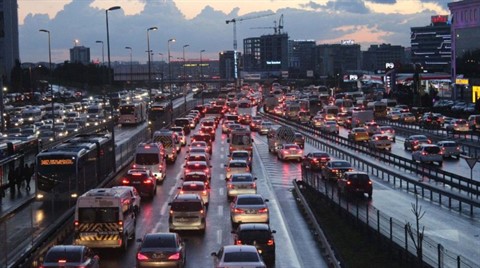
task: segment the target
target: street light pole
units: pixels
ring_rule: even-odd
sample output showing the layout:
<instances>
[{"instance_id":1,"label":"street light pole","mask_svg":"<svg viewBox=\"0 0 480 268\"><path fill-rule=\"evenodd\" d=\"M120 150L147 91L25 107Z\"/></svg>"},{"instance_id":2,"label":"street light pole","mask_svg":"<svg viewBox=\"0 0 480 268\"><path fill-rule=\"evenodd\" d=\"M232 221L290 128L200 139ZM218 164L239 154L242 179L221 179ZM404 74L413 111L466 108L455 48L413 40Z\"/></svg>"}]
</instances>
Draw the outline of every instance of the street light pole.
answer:
<instances>
[{"instance_id":1,"label":"street light pole","mask_svg":"<svg viewBox=\"0 0 480 268\"><path fill-rule=\"evenodd\" d=\"M52 73L52 69L51 50L51 34L49 30L43 29L38 30L41 32L44 32L48 34L48 41L49 61L49 70L50 82L49 80L50 87L51 99L52 119L52 125L53 137L54 141L56 139L55 126L55 122L54 103L54 95L52 81L53 76Z\"/></svg>"},{"instance_id":2,"label":"street light pole","mask_svg":"<svg viewBox=\"0 0 480 268\"><path fill-rule=\"evenodd\" d=\"M152 100L152 96L151 81L151 54L149 36L149 32L157 30L158 28L154 26L147 29L147 43L148 61L148 78L149 96L149 101L151 104Z\"/></svg>"},{"instance_id":3,"label":"street light pole","mask_svg":"<svg viewBox=\"0 0 480 268\"><path fill-rule=\"evenodd\" d=\"M183 91L184 101L184 110L186 113L187 107L187 99L186 101L187 95L187 84L185 64L186 63L185 52L185 48L190 46L187 44L183 46L183 69L184 87Z\"/></svg>"},{"instance_id":4,"label":"street light pole","mask_svg":"<svg viewBox=\"0 0 480 268\"><path fill-rule=\"evenodd\" d=\"M173 121L173 96L172 87L171 82L172 84L171 71L171 60L170 47L170 43L177 41L173 38L169 39L168 39L167 45L168 51L168 66L170 85L170 101L171 113L170 111L171 119L171 124Z\"/></svg>"},{"instance_id":5,"label":"street light pole","mask_svg":"<svg viewBox=\"0 0 480 268\"><path fill-rule=\"evenodd\" d=\"M162 67L161 74L161 82L160 80L161 84L161 91L163 95L164 92L164 84L163 86L164 80L164 64L165 64L163 60L164 53L163 55L163 53L159 53L157 54L161 56L161 58L160 63Z\"/></svg>"},{"instance_id":6,"label":"street light pole","mask_svg":"<svg viewBox=\"0 0 480 268\"><path fill-rule=\"evenodd\" d=\"M105 10L106 18L106 22L107 40L107 46L108 64L108 68L107 72L108 76L108 84L111 85L111 76L110 72L111 66L110 47L109 36L109 29L108 16L108 12L111 11L121 9L121 7L119 6L114 6Z\"/></svg>"},{"instance_id":7,"label":"street light pole","mask_svg":"<svg viewBox=\"0 0 480 268\"><path fill-rule=\"evenodd\" d=\"M133 62L132 55L133 51L132 47L126 46L125 49L128 49L130 52L130 83L133 88Z\"/></svg>"},{"instance_id":8,"label":"street light pole","mask_svg":"<svg viewBox=\"0 0 480 268\"><path fill-rule=\"evenodd\" d=\"M202 87L202 93L201 91L202 101L202 105L204 105L204 97L203 93L205 89L204 87L203 78L203 62L202 53L206 51L204 49L200 51L200 77L201 75L200 79Z\"/></svg>"}]
</instances>

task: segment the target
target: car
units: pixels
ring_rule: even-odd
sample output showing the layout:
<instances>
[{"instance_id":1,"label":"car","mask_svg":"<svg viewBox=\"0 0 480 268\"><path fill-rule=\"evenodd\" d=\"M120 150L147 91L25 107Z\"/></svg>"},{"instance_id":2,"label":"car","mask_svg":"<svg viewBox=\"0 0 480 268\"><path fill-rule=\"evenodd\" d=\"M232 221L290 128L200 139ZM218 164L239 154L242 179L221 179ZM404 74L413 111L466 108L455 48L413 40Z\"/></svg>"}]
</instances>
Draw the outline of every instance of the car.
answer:
<instances>
[{"instance_id":1,"label":"car","mask_svg":"<svg viewBox=\"0 0 480 268\"><path fill-rule=\"evenodd\" d=\"M460 155L462 154L462 151L458 143L454 141L450 141L446 140L448 141L441 141L437 142L437 144L440 148L441 149L441 153L443 156L443 158L448 158L455 157L458 159L460 159Z\"/></svg>"},{"instance_id":2,"label":"car","mask_svg":"<svg viewBox=\"0 0 480 268\"><path fill-rule=\"evenodd\" d=\"M197 194L184 194L178 193L174 198L168 205L170 206L169 219L168 218L169 228L170 232L181 230L197 230L201 232L201 233L205 233L206 227L206 207L203 201L202 197Z\"/></svg>"},{"instance_id":3,"label":"car","mask_svg":"<svg viewBox=\"0 0 480 268\"><path fill-rule=\"evenodd\" d=\"M66 125L66 129L67 133L77 133L80 129L81 128L80 124L75 122L70 122L72 123L67 123Z\"/></svg>"},{"instance_id":4,"label":"car","mask_svg":"<svg viewBox=\"0 0 480 268\"><path fill-rule=\"evenodd\" d=\"M40 267L54 267L89 268L99 268L99 256L94 253L91 249L85 246L81 245L53 245L47 252L44 257Z\"/></svg>"},{"instance_id":5,"label":"car","mask_svg":"<svg viewBox=\"0 0 480 268\"><path fill-rule=\"evenodd\" d=\"M180 140L181 146L186 146L187 142L186 135L184 130L183 127L175 126L174 126L169 129L176 133L179 140Z\"/></svg>"},{"instance_id":6,"label":"car","mask_svg":"<svg viewBox=\"0 0 480 268\"><path fill-rule=\"evenodd\" d=\"M210 180L208 176L205 172L200 172L196 171L198 172L189 172L183 175L185 176L180 178L185 182L198 181L204 182L204 184L208 187L206 188L210 188Z\"/></svg>"},{"instance_id":7,"label":"car","mask_svg":"<svg viewBox=\"0 0 480 268\"><path fill-rule=\"evenodd\" d=\"M230 124L234 124L236 123L232 120L224 120L222 124L222 133L224 134L228 134L230 131L229 126Z\"/></svg>"},{"instance_id":8,"label":"car","mask_svg":"<svg viewBox=\"0 0 480 268\"><path fill-rule=\"evenodd\" d=\"M339 126L336 121L332 120L326 120L320 128L322 130L328 133L332 133L339 134Z\"/></svg>"},{"instance_id":9,"label":"car","mask_svg":"<svg viewBox=\"0 0 480 268\"><path fill-rule=\"evenodd\" d=\"M229 201L240 194L257 194L257 189L256 182L257 178L250 173L240 173L231 175L227 180L226 178L227 186L227 200Z\"/></svg>"},{"instance_id":10,"label":"car","mask_svg":"<svg viewBox=\"0 0 480 268\"><path fill-rule=\"evenodd\" d=\"M241 194L236 196L230 206L230 214L232 227L236 227L239 223L269 223L269 209L267 204L269 200L264 198L259 194Z\"/></svg>"},{"instance_id":11,"label":"car","mask_svg":"<svg viewBox=\"0 0 480 268\"><path fill-rule=\"evenodd\" d=\"M443 157L442 152L439 146L434 144L421 144L418 149L414 152L412 154L412 161L423 163L432 163L437 162L440 167L443 163Z\"/></svg>"},{"instance_id":12,"label":"car","mask_svg":"<svg viewBox=\"0 0 480 268\"><path fill-rule=\"evenodd\" d=\"M260 117L261 118L252 117L252 122L251 120L250 127L251 131L257 131L261 128L260 127L262 121L262 118Z\"/></svg>"},{"instance_id":13,"label":"car","mask_svg":"<svg viewBox=\"0 0 480 268\"><path fill-rule=\"evenodd\" d=\"M206 207L208 207L210 194L210 190L207 184L203 181L185 181L178 187L179 191L179 194L195 194L199 195L202 199Z\"/></svg>"},{"instance_id":14,"label":"car","mask_svg":"<svg viewBox=\"0 0 480 268\"><path fill-rule=\"evenodd\" d=\"M460 133L470 132L470 127L467 120L463 119L452 119L448 125L445 125L445 130L446 128L447 132Z\"/></svg>"},{"instance_id":15,"label":"car","mask_svg":"<svg viewBox=\"0 0 480 268\"><path fill-rule=\"evenodd\" d=\"M249 151L245 150L236 150L231 153L229 157L230 157L229 160L246 160L249 167L251 171L252 168L252 157Z\"/></svg>"},{"instance_id":16,"label":"car","mask_svg":"<svg viewBox=\"0 0 480 268\"><path fill-rule=\"evenodd\" d=\"M365 142L369 140L369 135L367 131L364 127L358 127L350 130L347 137L348 137L348 139L352 140L355 142Z\"/></svg>"},{"instance_id":17,"label":"car","mask_svg":"<svg viewBox=\"0 0 480 268\"><path fill-rule=\"evenodd\" d=\"M136 267L177 267L184 268L186 261L186 248L184 242L177 233L148 233L141 239L136 240L141 243L136 254Z\"/></svg>"},{"instance_id":18,"label":"car","mask_svg":"<svg viewBox=\"0 0 480 268\"><path fill-rule=\"evenodd\" d=\"M426 143L431 144L431 141L424 135L412 135L408 137L407 137L404 142L404 149L406 150L417 151L421 144Z\"/></svg>"},{"instance_id":19,"label":"car","mask_svg":"<svg viewBox=\"0 0 480 268\"><path fill-rule=\"evenodd\" d=\"M240 224L237 229L232 231L232 233L234 236L234 245L253 245L261 256L265 263L272 267L275 263L275 240L273 234L277 233L275 230L271 230L268 224L260 223L246 223L244 224Z\"/></svg>"},{"instance_id":20,"label":"car","mask_svg":"<svg viewBox=\"0 0 480 268\"><path fill-rule=\"evenodd\" d=\"M210 136L212 141L216 140L215 139L215 129L211 126L204 126L200 128L200 133L202 133L204 135L208 135Z\"/></svg>"},{"instance_id":21,"label":"car","mask_svg":"<svg viewBox=\"0 0 480 268\"><path fill-rule=\"evenodd\" d=\"M277 151L277 158L280 160L296 160L301 163L303 156L303 150L296 144L282 144L278 146Z\"/></svg>"},{"instance_id":22,"label":"car","mask_svg":"<svg viewBox=\"0 0 480 268\"><path fill-rule=\"evenodd\" d=\"M375 134L378 130L379 126L377 123L372 121L373 122L366 122L365 124L365 128L367 132L370 136Z\"/></svg>"},{"instance_id":23,"label":"car","mask_svg":"<svg viewBox=\"0 0 480 268\"><path fill-rule=\"evenodd\" d=\"M340 160L330 160L322 169L322 178L326 180L336 180L340 178L344 172L353 171L353 167L352 166L348 161Z\"/></svg>"},{"instance_id":24,"label":"car","mask_svg":"<svg viewBox=\"0 0 480 268\"><path fill-rule=\"evenodd\" d=\"M400 117L400 121L404 123L409 123L409 124L417 122L416 121L416 116L409 112L405 112L407 113L401 113Z\"/></svg>"},{"instance_id":25,"label":"car","mask_svg":"<svg viewBox=\"0 0 480 268\"><path fill-rule=\"evenodd\" d=\"M337 114L336 119L337 124L341 126L344 126L344 124L346 120L349 115L347 112L341 112Z\"/></svg>"},{"instance_id":26,"label":"car","mask_svg":"<svg viewBox=\"0 0 480 268\"><path fill-rule=\"evenodd\" d=\"M258 131L260 135L267 135L270 130L273 126L272 122L266 121L262 121L262 123L261 123Z\"/></svg>"},{"instance_id":27,"label":"car","mask_svg":"<svg viewBox=\"0 0 480 268\"><path fill-rule=\"evenodd\" d=\"M387 115L387 119L388 119L393 122L395 121L399 121L401 116L401 112L397 110L394 110L390 111Z\"/></svg>"},{"instance_id":28,"label":"car","mask_svg":"<svg viewBox=\"0 0 480 268\"><path fill-rule=\"evenodd\" d=\"M381 149L391 151L392 147L392 141L388 135L382 134L375 134L369 139L368 143L369 147L375 149Z\"/></svg>"},{"instance_id":29,"label":"car","mask_svg":"<svg viewBox=\"0 0 480 268\"><path fill-rule=\"evenodd\" d=\"M313 117L312 122L312 123L314 127L318 127L318 128L322 127L324 123L324 119L322 115L317 115Z\"/></svg>"},{"instance_id":30,"label":"car","mask_svg":"<svg viewBox=\"0 0 480 268\"><path fill-rule=\"evenodd\" d=\"M196 148L192 148L187 151L187 157L192 154L203 154L207 156L209 160L210 158L211 160L211 155L208 153L207 148L203 147L194 147Z\"/></svg>"},{"instance_id":31,"label":"car","mask_svg":"<svg viewBox=\"0 0 480 268\"><path fill-rule=\"evenodd\" d=\"M468 120L469 125L472 131L480 130L480 115L476 114L478 115L470 115L467 120Z\"/></svg>"},{"instance_id":32,"label":"car","mask_svg":"<svg viewBox=\"0 0 480 268\"><path fill-rule=\"evenodd\" d=\"M185 158L186 161L184 162L199 161L205 161L210 167L210 159L208 154L206 153L189 153Z\"/></svg>"},{"instance_id":33,"label":"car","mask_svg":"<svg viewBox=\"0 0 480 268\"><path fill-rule=\"evenodd\" d=\"M235 174L244 173L249 173L250 171L249 165L248 164L246 160L231 160L225 165L226 173L225 178L228 179L231 175Z\"/></svg>"},{"instance_id":34,"label":"car","mask_svg":"<svg viewBox=\"0 0 480 268\"><path fill-rule=\"evenodd\" d=\"M212 146L210 146L207 142L203 141L194 141L190 143L189 151L193 148L205 148L207 152L211 155L212 153Z\"/></svg>"},{"instance_id":35,"label":"car","mask_svg":"<svg viewBox=\"0 0 480 268\"><path fill-rule=\"evenodd\" d=\"M258 252L256 247L251 245L228 245L220 248L219 252L212 252L211 255L214 259L214 268L232 267L253 268L266 268L266 266Z\"/></svg>"},{"instance_id":36,"label":"car","mask_svg":"<svg viewBox=\"0 0 480 268\"><path fill-rule=\"evenodd\" d=\"M394 143L396 140L395 130L390 126L380 126L375 134L383 134L388 136L390 140L392 140Z\"/></svg>"},{"instance_id":37,"label":"car","mask_svg":"<svg viewBox=\"0 0 480 268\"><path fill-rule=\"evenodd\" d=\"M302 166L309 169L314 170L321 170L324 165L329 161L330 161L330 155L327 153L323 151L315 151L309 153L303 157L302 162Z\"/></svg>"},{"instance_id":38,"label":"car","mask_svg":"<svg viewBox=\"0 0 480 268\"><path fill-rule=\"evenodd\" d=\"M130 169L126 173L121 180L121 185L126 186L133 186L138 192L141 196L147 196L153 198L156 194L157 190L156 183L156 179L152 172L148 169Z\"/></svg>"},{"instance_id":39,"label":"car","mask_svg":"<svg viewBox=\"0 0 480 268\"><path fill-rule=\"evenodd\" d=\"M295 132L294 141L294 143L298 145L301 149L304 149L305 142L305 138L301 133Z\"/></svg>"},{"instance_id":40,"label":"car","mask_svg":"<svg viewBox=\"0 0 480 268\"><path fill-rule=\"evenodd\" d=\"M188 173L193 172L202 172L206 174L209 180L211 180L211 167L207 162L203 161L188 161L190 162L186 162L184 166L184 178Z\"/></svg>"},{"instance_id":41,"label":"car","mask_svg":"<svg viewBox=\"0 0 480 268\"><path fill-rule=\"evenodd\" d=\"M342 174L342 175L337 181L338 193L341 194L351 195L354 194L360 194L362 195L367 194L369 199L371 199L373 190L372 184L373 184L369 177L368 173L357 171L350 171Z\"/></svg>"}]
</instances>

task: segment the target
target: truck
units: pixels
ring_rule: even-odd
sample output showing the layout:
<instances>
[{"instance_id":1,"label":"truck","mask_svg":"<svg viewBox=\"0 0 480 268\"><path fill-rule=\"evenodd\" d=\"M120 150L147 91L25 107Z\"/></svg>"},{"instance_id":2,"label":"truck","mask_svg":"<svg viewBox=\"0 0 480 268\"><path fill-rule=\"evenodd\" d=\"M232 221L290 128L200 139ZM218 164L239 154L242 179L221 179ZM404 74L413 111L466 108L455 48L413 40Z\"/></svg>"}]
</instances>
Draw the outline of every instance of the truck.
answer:
<instances>
[{"instance_id":1,"label":"truck","mask_svg":"<svg viewBox=\"0 0 480 268\"><path fill-rule=\"evenodd\" d=\"M295 131L290 127L286 126L282 126L276 129L272 129L268 132L267 136L269 152L276 153L278 148L282 146L280 145L287 144L294 144L295 142Z\"/></svg>"},{"instance_id":2,"label":"truck","mask_svg":"<svg viewBox=\"0 0 480 268\"><path fill-rule=\"evenodd\" d=\"M359 127L364 126L366 122L369 122L374 120L374 115L373 110L364 110L360 111L353 111L352 113L351 124L351 128Z\"/></svg>"},{"instance_id":3,"label":"truck","mask_svg":"<svg viewBox=\"0 0 480 268\"><path fill-rule=\"evenodd\" d=\"M264 108L264 112L273 112L274 108L278 105L278 98L273 95L267 95L265 99Z\"/></svg>"}]
</instances>

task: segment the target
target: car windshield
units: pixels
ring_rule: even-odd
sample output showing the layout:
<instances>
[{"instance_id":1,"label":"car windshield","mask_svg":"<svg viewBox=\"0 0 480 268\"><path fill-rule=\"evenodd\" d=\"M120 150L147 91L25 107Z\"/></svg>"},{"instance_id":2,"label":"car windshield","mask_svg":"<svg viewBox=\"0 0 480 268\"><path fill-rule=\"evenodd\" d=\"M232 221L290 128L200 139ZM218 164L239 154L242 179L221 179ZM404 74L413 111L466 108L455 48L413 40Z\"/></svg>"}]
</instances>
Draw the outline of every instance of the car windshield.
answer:
<instances>
[{"instance_id":1,"label":"car windshield","mask_svg":"<svg viewBox=\"0 0 480 268\"><path fill-rule=\"evenodd\" d=\"M255 252L228 252L230 253L225 253L224 260L224 262L257 262L259 261L259 257L257 253Z\"/></svg>"},{"instance_id":2,"label":"car windshield","mask_svg":"<svg viewBox=\"0 0 480 268\"><path fill-rule=\"evenodd\" d=\"M237 203L237 205L263 205L264 203L262 198L260 197L241 197L243 198L238 198Z\"/></svg>"},{"instance_id":3,"label":"car windshield","mask_svg":"<svg viewBox=\"0 0 480 268\"><path fill-rule=\"evenodd\" d=\"M267 230L242 230L238 235L240 240L247 243L251 241L262 242L264 243L270 239L270 232Z\"/></svg>"},{"instance_id":4,"label":"car windshield","mask_svg":"<svg viewBox=\"0 0 480 268\"><path fill-rule=\"evenodd\" d=\"M154 235L150 236L146 236L143 242L142 247L143 248L174 248L176 247L176 243L175 239L173 235L165 236L161 236Z\"/></svg>"}]
</instances>

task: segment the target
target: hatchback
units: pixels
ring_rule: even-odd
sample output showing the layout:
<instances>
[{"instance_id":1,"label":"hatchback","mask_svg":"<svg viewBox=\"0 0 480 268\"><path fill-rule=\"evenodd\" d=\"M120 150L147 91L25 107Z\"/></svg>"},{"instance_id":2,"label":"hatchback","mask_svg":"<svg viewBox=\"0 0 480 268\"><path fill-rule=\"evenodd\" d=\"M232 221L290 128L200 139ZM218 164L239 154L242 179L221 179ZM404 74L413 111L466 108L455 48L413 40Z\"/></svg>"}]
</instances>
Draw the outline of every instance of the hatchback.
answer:
<instances>
[{"instance_id":1,"label":"hatchback","mask_svg":"<svg viewBox=\"0 0 480 268\"><path fill-rule=\"evenodd\" d=\"M148 233L142 239L138 239L137 242L141 242L136 255L136 267L184 267L186 260L186 248L184 242L177 233Z\"/></svg>"},{"instance_id":2,"label":"hatchback","mask_svg":"<svg viewBox=\"0 0 480 268\"><path fill-rule=\"evenodd\" d=\"M322 130L328 133L332 133L339 134L339 127L336 121L330 120L327 121L326 120L322 126L321 125L321 130Z\"/></svg>"},{"instance_id":3,"label":"hatchback","mask_svg":"<svg viewBox=\"0 0 480 268\"><path fill-rule=\"evenodd\" d=\"M85 246L79 245L55 245L49 249L44 258L41 267L58 267L87 268L99 268L99 257L93 253L91 249Z\"/></svg>"},{"instance_id":4,"label":"hatchback","mask_svg":"<svg viewBox=\"0 0 480 268\"><path fill-rule=\"evenodd\" d=\"M415 151L419 149L421 144L428 143L426 144L430 144L432 142L424 135L412 135L408 137L407 137L404 142L404 149L407 150Z\"/></svg>"},{"instance_id":5,"label":"hatchback","mask_svg":"<svg viewBox=\"0 0 480 268\"><path fill-rule=\"evenodd\" d=\"M156 193L156 178L150 170L146 169L131 169L127 171L127 173L121 180L121 184L124 186L133 186L138 191L141 196L147 196L153 198Z\"/></svg>"},{"instance_id":6,"label":"hatchback","mask_svg":"<svg viewBox=\"0 0 480 268\"><path fill-rule=\"evenodd\" d=\"M339 194L343 193L348 195L353 194L363 194L361 195L367 194L368 198L372 198L372 182L369 177L367 173L358 171L352 171L350 172L345 172L337 182L338 190Z\"/></svg>"},{"instance_id":7,"label":"hatchback","mask_svg":"<svg viewBox=\"0 0 480 268\"><path fill-rule=\"evenodd\" d=\"M257 189L256 182L257 178L253 177L251 173L245 173L243 174L234 174L227 179L226 178L227 184L227 200L230 201L236 196L240 194L257 194Z\"/></svg>"},{"instance_id":8,"label":"hatchback","mask_svg":"<svg viewBox=\"0 0 480 268\"><path fill-rule=\"evenodd\" d=\"M210 182L209 178L206 173L202 172L190 172L183 175L185 176L181 178L184 182L199 181L204 182L204 184L208 187L206 188L210 188Z\"/></svg>"},{"instance_id":9,"label":"hatchback","mask_svg":"<svg viewBox=\"0 0 480 268\"><path fill-rule=\"evenodd\" d=\"M234 234L234 245L252 245L256 247L263 260L269 265L273 265L275 262L275 240L273 234L277 233L275 230L271 230L268 224L258 223L249 223L245 224L240 224L236 230L232 231L232 234Z\"/></svg>"},{"instance_id":10,"label":"hatchback","mask_svg":"<svg viewBox=\"0 0 480 268\"><path fill-rule=\"evenodd\" d=\"M430 144L422 144L416 151L412 153L412 160L414 161L418 161L422 163L430 163L437 162L439 166L441 166L443 162L443 157L442 152L439 146L438 145Z\"/></svg>"},{"instance_id":11,"label":"hatchback","mask_svg":"<svg viewBox=\"0 0 480 268\"><path fill-rule=\"evenodd\" d=\"M204 181L184 181L178 189L180 190L179 193L182 194L195 194L199 195L202 199L206 207L208 207L209 200L210 194L210 188L209 190L208 185L207 183L206 185Z\"/></svg>"},{"instance_id":12,"label":"hatchback","mask_svg":"<svg viewBox=\"0 0 480 268\"><path fill-rule=\"evenodd\" d=\"M243 160L230 160L228 164L225 165L226 171L226 179L228 179L231 175L236 174L242 173L246 173L250 172L250 169L248 165L247 161Z\"/></svg>"},{"instance_id":13,"label":"hatchback","mask_svg":"<svg viewBox=\"0 0 480 268\"><path fill-rule=\"evenodd\" d=\"M206 227L206 207L201 197L197 194L177 194L172 202L169 203L170 209L168 223L169 221L169 231L186 230L199 230L204 234Z\"/></svg>"},{"instance_id":14,"label":"hatchback","mask_svg":"<svg viewBox=\"0 0 480 268\"><path fill-rule=\"evenodd\" d=\"M237 196L231 204L230 209L231 219L231 223L233 227L240 223L269 223L269 211L267 203L269 199L265 199L259 194L242 194Z\"/></svg>"},{"instance_id":15,"label":"hatchback","mask_svg":"<svg viewBox=\"0 0 480 268\"><path fill-rule=\"evenodd\" d=\"M268 133L273 126L274 125L270 122L263 121L260 125L258 132L261 134L259 135L264 135L268 134Z\"/></svg>"},{"instance_id":16,"label":"hatchback","mask_svg":"<svg viewBox=\"0 0 480 268\"><path fill-rule=\"evenodd\" d=\"M323 151L314 151L316 152L311 152L304 156L303 158L302 165L304 168L308 168L312 170L316 170L320 169L324 166L325 166L328 161L330 161L330 157L329 154Z\"/></svg>"},{"instance_id":17,"label":"hatchback","mask_svg":"<svg viewBox=\"0 0 480 268\"><path fill-rule=\"evenodd\" d=\"M440 141L436 144L440 147L441 151L442 154L444 158L455 157L458 159L459 159L462 152L461 148L460 147L457 142L453 141Z\"/></svg>"},{"instance_id":18,"label":"hatchback","mask_svg":"<svg viewBox=\"0 0 480 268\"><path fill-rule=\"evenodd\" d=\"M212 252L211 254L214 258L214 268L232 267L253 268L266 268L266 266L258 252L255 246L247 245L227 245L229 246L224 246L217 252Z\"/></svg>"}]
</instances>

